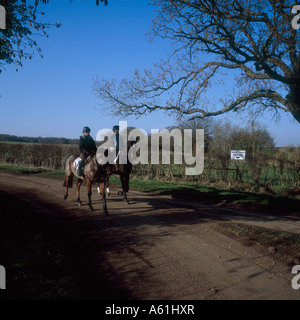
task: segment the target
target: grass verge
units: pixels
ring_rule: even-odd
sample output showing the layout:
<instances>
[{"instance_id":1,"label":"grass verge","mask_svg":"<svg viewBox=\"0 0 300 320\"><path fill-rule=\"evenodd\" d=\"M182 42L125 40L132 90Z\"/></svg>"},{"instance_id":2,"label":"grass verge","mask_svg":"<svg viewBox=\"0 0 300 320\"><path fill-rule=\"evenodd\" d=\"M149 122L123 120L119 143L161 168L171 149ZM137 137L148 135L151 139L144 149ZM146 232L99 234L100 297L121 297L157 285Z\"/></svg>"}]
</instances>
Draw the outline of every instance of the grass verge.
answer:
<instances>
[{"instance_id":1,"label":"grass verge","mask_svg":"<svg viewBox=\"0 0 300 320\"><path fill-rule=\"evenodd\" d=\"M216 229L219 231L230 237L235 238L243 242L244 245L251 246L255 246L268 255L271 255L292 267L295 265L300 264L300 235L256 226L239 223L225 222L217 223Z\"/></svg>"},{"instance_id":2,"label":"grass verge","mask_svg":"<svg viewBox=\"0 0 300 320\"><path fill-rule=\"evenodd\" d=\"M207 204L216 205L221 205L241 209L258 211L281 215L288 215L292 213L300 213L300 199L293 198L281 195L272 195L265 193L259 193L249 192L232 189L226 189L214 187L182 183L175 184L171 182L157 181L150 181L138 179L130 179L130 188L137 190L161 194L170 195L175 198L179 199L195 201Z\"/></svg>"}]
</instances>

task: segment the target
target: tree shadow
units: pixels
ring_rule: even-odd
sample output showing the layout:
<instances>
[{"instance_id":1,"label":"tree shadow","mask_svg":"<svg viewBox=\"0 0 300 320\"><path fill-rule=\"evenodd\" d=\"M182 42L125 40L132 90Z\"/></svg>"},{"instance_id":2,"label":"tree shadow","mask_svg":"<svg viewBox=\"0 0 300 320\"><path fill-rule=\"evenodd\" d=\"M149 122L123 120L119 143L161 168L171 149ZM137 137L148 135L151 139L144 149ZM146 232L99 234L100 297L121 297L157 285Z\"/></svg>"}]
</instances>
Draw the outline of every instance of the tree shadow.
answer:
<instances>
[{"instance_id":1,"label":"tree shadow","mask_svg":"<svg viewBox=\"0 0 300 320\"><path fill-rule=\"evenodd\" d=\"M99 235L96 239L91 239L91 225L87 216L72 216L72 210L68 211L56 205L37 200L34 194L34 201L26 202L13 195L0 191L2 210L0 217L0 250L1 264L6 268L7 280L6 290L0 290L0 300L45 300L61 299L65 300L74 299L121 300L134 299L134 295L127 289L122 280L105 259L105 252L110 245L106 237L102 236L105 232L106 224L98 225L96 230ZM31 195L27 193L26 198L30 201ZM74 212L78 210L75 206Z\"/></svg>"},{"instance_id":2,"label":"tree shadow","mask_svg":"<svg viewBox=\"0 0 300 320\"><path fill-rule=\"evenodd\" d=\"M148 192L155 192L161 195L169 195L176 200L190 201L213 205L219 205L236 208L238 209L251 210L282 216L289 215L292 213L298 213L300 217L300 201L299 199L281 196L270 195L266 193L257 193L233 190L219 189L212 187L204 187L203 190L197 188L180 186L176 185L168 190L163 190L163 188L151 188Z\"/></svg>"}]
</instances>

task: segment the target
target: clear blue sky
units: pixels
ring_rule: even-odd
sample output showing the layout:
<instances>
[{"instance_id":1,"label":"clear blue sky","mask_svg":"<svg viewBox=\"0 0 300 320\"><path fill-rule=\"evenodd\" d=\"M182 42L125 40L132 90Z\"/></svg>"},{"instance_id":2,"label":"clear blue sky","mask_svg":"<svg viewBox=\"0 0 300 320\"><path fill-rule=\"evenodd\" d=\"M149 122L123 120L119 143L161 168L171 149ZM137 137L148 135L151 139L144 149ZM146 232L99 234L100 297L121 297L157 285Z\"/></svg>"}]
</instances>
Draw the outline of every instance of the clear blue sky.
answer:
<instances>
[{"instance_id":1,"label":"clear blue sky","mask_svg":"<svg viewBox=\"0 0 300 320\"><path fill-rule=\"evenodd\" d=\"M48 31L50 38L39 38L38 42L43 50L43 59L36 53L32 60L24 61L24 66L16 72L16 66L9 64L0 76L0 133L22 136L30 136L78 138L81 134L82 127L88 125L92 130L91 134L95 139L97 131L103 128L110 128L120 120L127 120L128 125L143 129L149 132L151 128L158 129L175 124L173 118L161 112L156 113L136 119L132 117L125 119L111 117L100 110L96 96L92 93L92 82L97 76L101 79L120 79L132 76L136 68L141 70L151 68L152 64L165 57L171 50L168 42L158 39L151 43L145 34L151 26L151 21L155 16L154 7L150 5L148 0L110 0L106 7L102 4L95 6L95 0L75 0L71 2L67 0L51 0L49 4L41 7L46 11L45 20L53 22L62 22L60 29L53 28ZM288 114L283 114L280 122L269 121L270 114L266 114L260 123L266 125L278 146L291 145L300 145L300 125ZM245 119L241 120L234 118L235 122L246 123ZM230 118L227 114L218 119Z\"/></svg>"}]
</instances>

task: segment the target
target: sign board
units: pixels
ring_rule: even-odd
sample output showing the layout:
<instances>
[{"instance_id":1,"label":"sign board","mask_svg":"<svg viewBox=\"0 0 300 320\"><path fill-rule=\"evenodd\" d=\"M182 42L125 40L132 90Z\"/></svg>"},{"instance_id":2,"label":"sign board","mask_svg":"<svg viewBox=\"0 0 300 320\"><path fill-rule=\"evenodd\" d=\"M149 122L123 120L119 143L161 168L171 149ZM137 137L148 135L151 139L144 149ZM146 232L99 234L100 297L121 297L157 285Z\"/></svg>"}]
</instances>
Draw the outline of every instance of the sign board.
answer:
<instances>
[{"instance_id":1,"label":"sign board","mask_svg":"<svg viewBox=\"0 0 300 320\"><path fill-rule=\"evenodd\" d=\"M245 160L245 156L246 154L245 150L231 150L231 160Z\"/></svg>"}]
</instances>

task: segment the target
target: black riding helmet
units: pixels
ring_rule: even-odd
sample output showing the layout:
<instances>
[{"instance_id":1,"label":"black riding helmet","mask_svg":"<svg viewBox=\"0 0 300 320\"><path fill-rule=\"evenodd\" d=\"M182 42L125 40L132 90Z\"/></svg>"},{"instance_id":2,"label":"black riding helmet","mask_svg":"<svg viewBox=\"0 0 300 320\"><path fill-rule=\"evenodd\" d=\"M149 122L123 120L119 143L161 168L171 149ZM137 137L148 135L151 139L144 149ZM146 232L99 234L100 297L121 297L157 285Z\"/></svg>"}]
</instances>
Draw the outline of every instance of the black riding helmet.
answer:
<instances>
[{"instance_id":1,"label":"black riding helmet","mask_svg":"<svg viewBox=\"0 0 300 320\"><path fill-rule=\"evenodd\" d=\"M83 128L83 133L88 132L86 133L90 133L91 129L90 128L86 126L86 127Z\"/></svg>"},{"instance_id":2,"label":"black riding helmet","mask_svg":"<svg viewBox=\"0 0 300 320\"><path fill-rule=\"evenodd\" d=\"M118 130L119 132L119 125L117 125L113 126L113 130L112 128L113 131Z\"/></svg>"}]
</instances>

